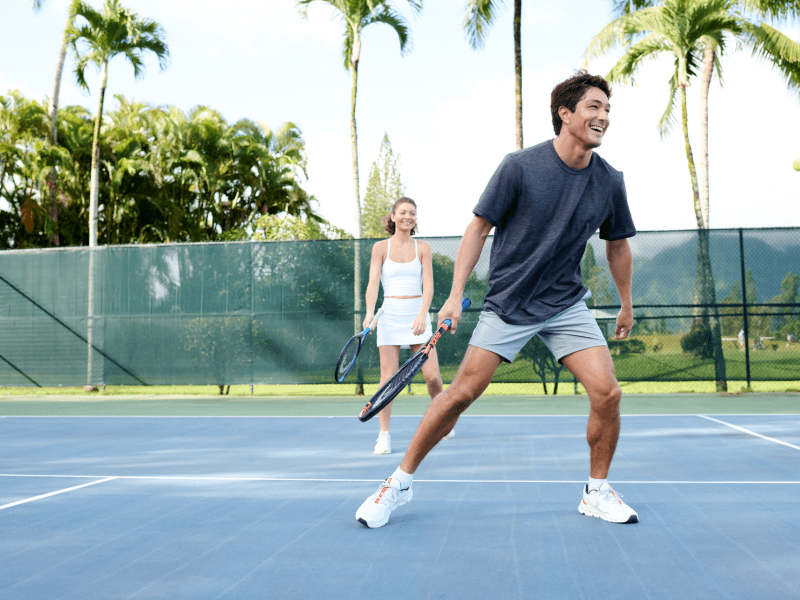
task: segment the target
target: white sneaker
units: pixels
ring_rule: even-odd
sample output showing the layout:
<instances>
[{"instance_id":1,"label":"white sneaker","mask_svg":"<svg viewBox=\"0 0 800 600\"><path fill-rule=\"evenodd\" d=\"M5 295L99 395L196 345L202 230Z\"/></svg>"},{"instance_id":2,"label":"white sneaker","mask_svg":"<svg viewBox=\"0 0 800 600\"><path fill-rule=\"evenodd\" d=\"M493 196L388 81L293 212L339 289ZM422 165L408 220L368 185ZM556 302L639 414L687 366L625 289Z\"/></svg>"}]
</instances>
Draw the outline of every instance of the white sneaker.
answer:
<instances>
[{"instance_id":1,"label":"white sneaker","mask_svg":"<svg viewBox=\"0 0 800 600\"><path fill-rule=\"evenodd\" d=\"M622 495L617 493L605 481L598 490L588 491L588 484L584 486L582 501L579 506L579 512L585 515L597 517L610 522L619 523L638 523L638 514L621 500Z\"/></svg>"},{"instance_id":2,"label":"white sneaker","mask_svg":"<svg viewBox=\"0 0 800 600\"><path fill-rule=\"evenodd\" d=\"M365 526L371 528L381 527L387 523L391 512L395 509L409 502L412 498L413 492L410 485L405 489L401 489L398 481L391 477L383 482L377 491L364 501L356 513L356 519Z\"/></svg>"},{"instance_id":3,"label":"white sneaker","mask_svg":"<svg viewBox=\"0 0 800 600\"><path fill-rule=\"evenodd\" d=\"M443 440L447 440L455 438L454 437L454 427L449 433L442 438Z\"/></svg>"},{"instance_id":4,"label":"white sneaker","mask_svg":"<svg viewBox=\"0 0 800 600\"><path fill-rule=\"evenodd\" d=\"M387 431L380 431L378 439L377 437L377 442L374 448L374 454L392 454L391 439L391 434Z\"/></svg>"}]
</instances>

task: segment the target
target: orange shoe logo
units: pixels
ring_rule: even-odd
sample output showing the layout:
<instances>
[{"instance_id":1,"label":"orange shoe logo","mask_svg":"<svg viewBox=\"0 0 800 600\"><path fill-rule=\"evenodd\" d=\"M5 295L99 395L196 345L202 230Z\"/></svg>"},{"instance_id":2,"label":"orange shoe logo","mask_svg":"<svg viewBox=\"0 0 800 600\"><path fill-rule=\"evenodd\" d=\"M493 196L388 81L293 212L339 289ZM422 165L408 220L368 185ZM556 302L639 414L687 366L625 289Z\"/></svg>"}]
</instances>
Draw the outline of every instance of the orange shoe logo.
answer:
<instances>
[{"instance_id":1,"label":"orange shoe logo","mask_svg":"<svg viewBox=\"0 0 800 600\"><path fill-rule=\"evenodd\" d=\"M380 501L383 495L386 491L388 489L388 485L384 487L383 487L379 493L376 499L375 504L379 504ZM390 478L386 481L387 485L391 483L391 478Z\"/></svg>"}]
</instances>

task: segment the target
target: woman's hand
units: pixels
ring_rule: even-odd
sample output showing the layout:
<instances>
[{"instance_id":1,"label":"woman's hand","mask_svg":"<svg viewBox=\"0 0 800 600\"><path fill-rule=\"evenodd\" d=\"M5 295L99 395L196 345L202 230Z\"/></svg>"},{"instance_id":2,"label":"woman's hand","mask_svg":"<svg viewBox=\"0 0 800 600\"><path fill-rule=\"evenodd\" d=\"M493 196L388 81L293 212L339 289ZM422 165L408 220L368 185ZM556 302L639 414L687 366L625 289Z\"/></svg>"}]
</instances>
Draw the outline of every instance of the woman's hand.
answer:
<instances>
[{"instance_id":1,"label":"woman's hand","mask_svg":"<svg viewBox=\"0 0 800 600\"><path fill-rule=\"evenodd\" d=\"M427 326L428 312L418 314L413 323L412 328L413 334L416 336L420 335L425 332Z\"/></svg>"},{"instance_id":2,"label":"woman's hand","mask_svg":"<svg viewBox=\"0 0 800 600\"><path fill-rule=\"evenodd\" d=\"M362 324L362 331L368 327L374 317L373 313L368 312ZM377 328L377 322L375 328L376 330Z\"/></svg>"}]
</instances>

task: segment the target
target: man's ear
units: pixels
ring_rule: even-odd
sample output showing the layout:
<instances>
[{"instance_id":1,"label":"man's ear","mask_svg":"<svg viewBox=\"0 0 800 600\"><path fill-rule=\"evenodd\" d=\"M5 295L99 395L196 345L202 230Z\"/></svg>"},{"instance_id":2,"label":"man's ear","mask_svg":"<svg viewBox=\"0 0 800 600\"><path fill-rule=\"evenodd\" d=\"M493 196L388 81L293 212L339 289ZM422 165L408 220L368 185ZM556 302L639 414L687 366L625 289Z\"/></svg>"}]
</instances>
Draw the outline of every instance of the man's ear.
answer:
<instances>
[{"instance_id":1,"label":"man's ear","mask_svg":"<svg viewBox=\"0 0 800 600\"><path fill-rule=\"evenodd\" d=\"M567 107L561 106L558 110L558 114L561 119L562 124L568 124L573 113Z\"/></svg>"}]
</instances>

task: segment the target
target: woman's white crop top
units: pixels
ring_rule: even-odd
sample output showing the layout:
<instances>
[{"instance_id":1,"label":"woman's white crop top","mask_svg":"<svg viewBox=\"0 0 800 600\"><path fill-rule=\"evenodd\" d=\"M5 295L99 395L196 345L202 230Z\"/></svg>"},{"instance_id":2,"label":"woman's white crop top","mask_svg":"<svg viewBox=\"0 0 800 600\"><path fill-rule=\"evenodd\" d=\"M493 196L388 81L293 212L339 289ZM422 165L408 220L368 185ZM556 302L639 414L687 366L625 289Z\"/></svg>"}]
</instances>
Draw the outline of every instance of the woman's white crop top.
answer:
<instances>
[{"instance_id":1,"label":"woman's white crop top","mask_svg":"<svg viewBox=\"0 0 800 600\"><path fill-rule=\"evenodd\" d=\"M381 283L383 287L384 296L422 296L422 265L419 259L416 239L414 240L415 248L415 257L412 261L405 263L394 262L389 259L390 243L390 238L387 242L387 256L382 266L381 275Z\"/></svg>"}]
</instances>

